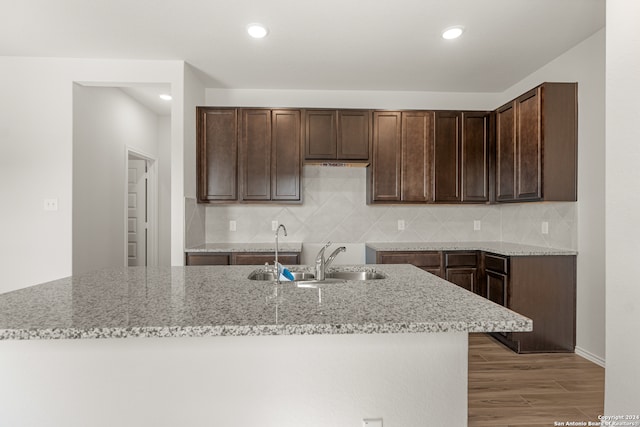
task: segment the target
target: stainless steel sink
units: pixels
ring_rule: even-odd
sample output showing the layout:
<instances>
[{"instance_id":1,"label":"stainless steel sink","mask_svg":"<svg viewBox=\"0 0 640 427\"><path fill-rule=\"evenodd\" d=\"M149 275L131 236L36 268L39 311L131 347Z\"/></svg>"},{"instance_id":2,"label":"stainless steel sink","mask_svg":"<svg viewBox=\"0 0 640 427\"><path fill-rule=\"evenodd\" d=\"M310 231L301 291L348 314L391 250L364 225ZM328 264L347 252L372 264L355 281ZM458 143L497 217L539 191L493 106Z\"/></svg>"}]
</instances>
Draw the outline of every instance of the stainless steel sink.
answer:
<instances>
[{"instance_id":1,"label":"stainless steel sink","mask_svg":"<svg viewBox=\"0 0 640 427\"><path fill-rule=\"evenodd\" d=\"M256 270L249 275L248 279L252 280L267 281L275 281L275 276L273 272L261 270ZM291 272L294 278L294 281L302 281L313 280L315 277L313 273L307 272Z\"/></svg>"},{"instance_id":2,"label":"stainless steel sink","mask_svg":"<svg viewBox=\"0 0 640 427\"><path fill-rule=\"evenodd\" d=\"M332 271L326 273L326 282L331 282L352 280L359 281L383 279L387 277L382 274L374 271L364 271L360 272L354 271ZM309 272L305 272L291 271L295 282L313 282L320 283L324 281L316 280L314 273ZM275 279L273 272L261 270L255 270L247 278L251 280L266 281L274 281Z\"/></svg>"},{"instance_id":3,"label":"stainless steel sink","mask_svg":"<svg viewBox=\"0 0 640 427\"><path fill-rule=\"evenodd\" d=\"M353 271L333 271L326 273L325 277L328 278L347 280L356 280L358 281L383 279L387 277L380 273L372 271L363 271L359 272Z\"/></svg>"}]
</instances>

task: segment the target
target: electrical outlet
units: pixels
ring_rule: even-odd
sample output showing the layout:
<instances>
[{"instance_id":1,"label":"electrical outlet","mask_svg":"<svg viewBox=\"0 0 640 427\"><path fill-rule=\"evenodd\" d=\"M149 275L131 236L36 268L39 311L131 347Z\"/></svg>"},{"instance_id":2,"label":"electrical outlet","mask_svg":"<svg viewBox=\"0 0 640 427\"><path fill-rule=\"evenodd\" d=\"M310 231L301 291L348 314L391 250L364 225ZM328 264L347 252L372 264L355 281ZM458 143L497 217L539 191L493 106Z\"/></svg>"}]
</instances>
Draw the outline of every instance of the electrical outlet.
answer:
<instances>
[{"instance_id":1,"label":"electrical outlet","mask_svg":"<svg viewBox=\"0 0 640 427\"><path fill-rule=\"evenodd\" d=\"M544 234L548 234L549 232L549 224L547 221L543 221L541 225L541 233Z\"/></svg>"},{"instance_id":2,"label":"electrical outlet","mask_svg":"<svg viewBox=\"0 0 640 427\"><path fill-rule=\"evenodd\" d=\"M379 418L375 419L363 419L362 427L383 427L383 422L382 418Z\"/></svg>"},{"instance_id":3,"label":"electrical outlet","mask_svg":"<svg viewBox=\"0 0 640 427\"><path fill-rule=\"evenodd\" d=\"M398 220L397 224L398 230L405 230L405 221L401 219L402 220Z\"/></svg>"},{"instance_id":4,"label":"electrical outlet","mask_svg":"<svg viewBox=\"0 0 640 427\"><path fill-rule=\"evenodd\" d=\"M232 231L236 231L237 229L237 224L235 220L230 220L229 223L229 230Z\"/></svg>"},{"instance_id":5,"label":"electrical outlet","mask_svg":"<svg viewBox=\"0 0 640 427\"><path fill-rule=\"evenodd\" d=\"M58 211L58 200L57 198L53 198L51 199L44 199L44 210L47 211Z\"/></svg>"},{"instance_id":6,"label":"electrical outlet","mask_svg":"<svg viewBox=\"0 0 640 427\"><path fill-rule=\"evenodd\" d=\"M272 220L271 223L272 231L276 231L277 230L279 225L277 220Z\"/></svg>"},{"instance_id":7,"label":"electrical outlet","mask_svg":"<svg viewBox=\"0 0 640 427\"><path fill-rule=\"evenodd\" d=\"M480 231L481 229L481 221L479 220L474 220L473 223L473 230L476 231Z\"/></svg>"}]
</instances>

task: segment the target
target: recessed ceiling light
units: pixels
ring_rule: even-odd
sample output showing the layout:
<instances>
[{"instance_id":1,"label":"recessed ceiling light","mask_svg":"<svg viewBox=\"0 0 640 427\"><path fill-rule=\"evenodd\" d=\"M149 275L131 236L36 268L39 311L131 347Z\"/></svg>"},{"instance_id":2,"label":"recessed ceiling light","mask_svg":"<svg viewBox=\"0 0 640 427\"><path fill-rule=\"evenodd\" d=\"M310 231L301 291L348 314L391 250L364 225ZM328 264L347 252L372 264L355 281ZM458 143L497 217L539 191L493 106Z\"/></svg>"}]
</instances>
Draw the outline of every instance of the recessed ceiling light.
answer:
<instances>
[{"instance_id":1,"label":"recessed ceiling light","mask_svg":"<svg viewBox=\"0 0 640 427\"><path fill-rule=\"evenodd\" d=\"M160 94L159 97L164 100L167 101L168 101L172 100L172 96L168 94Z\"/></svg>"},{"instance_id":2,"label":"recessed ceiling light","mask_svg":"<svg viewBox=\"0 0 640 427\"><path fill-rule=\"evenodd\" d=\"M264 25L257 23L252 23L247 26L247 31L251 37L256 38L263 38L268 34L268 30Z\"/></svg>"},{"instance_id":3,"label":"recessed ceiling light","mask_svg":"<svg viewBox=\"0 0 640 427\"><path fill-rule=\"evenodd\" d=\"M455 27L450 27L445 29L442 33L442 37L449 40L451 39L455 39L461 36L464 31L464 27L460 26L453 26Z\"/></svg>"}]
</instances>

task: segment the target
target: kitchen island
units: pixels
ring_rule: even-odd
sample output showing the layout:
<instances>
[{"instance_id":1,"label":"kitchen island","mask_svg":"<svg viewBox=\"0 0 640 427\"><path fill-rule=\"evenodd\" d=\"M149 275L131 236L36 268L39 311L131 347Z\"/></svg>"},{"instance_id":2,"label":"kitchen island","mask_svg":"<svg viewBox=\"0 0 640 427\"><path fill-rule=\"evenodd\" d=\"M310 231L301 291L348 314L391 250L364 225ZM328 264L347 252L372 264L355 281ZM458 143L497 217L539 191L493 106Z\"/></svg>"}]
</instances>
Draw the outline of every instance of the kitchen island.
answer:
<instances>
[{"instance_id":1,"label":"kitchen island","mask_svg":"<svg viewBox=\"0 0 640 427\"><path fill-rule=\"evenodd\" d=\"M360 426L364 418L384 418L384 426L466 425L467 365L467 337L469 332L530 331L532 321L410 265L371 265L340 268L356 270L375 270L387 278L377 280L336 282L302 287L247 279L256 266L212 266L108 270L64 279L0 295L0 419L8 425L93 426L127 425L322 426Z\"/></svg>"}]
</instances>

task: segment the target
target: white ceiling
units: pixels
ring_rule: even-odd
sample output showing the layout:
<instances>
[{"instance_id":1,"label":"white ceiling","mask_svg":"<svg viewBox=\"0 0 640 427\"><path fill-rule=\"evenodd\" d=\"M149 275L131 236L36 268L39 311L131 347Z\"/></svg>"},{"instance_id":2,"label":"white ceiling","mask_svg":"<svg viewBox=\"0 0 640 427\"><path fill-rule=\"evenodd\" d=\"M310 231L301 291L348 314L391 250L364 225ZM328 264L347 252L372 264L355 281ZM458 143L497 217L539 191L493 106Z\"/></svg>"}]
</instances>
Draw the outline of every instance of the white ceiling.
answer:
<instances>
[{"instance_id":1,"label":"white ceiling","mask_svg":"<svg viewBox=\"0 0 640 427\"><path fill-rule=\"evenodd\" d=\"M374 90L417 91L501 92L605 26L605 0L222 0L0 0L2 23L0 27L0 56L43 56L83 58L168 59L184 60L200 71L208 87L260 89ZM249 38L244 29L249 22L263 22L270 28L270 35L261 41ZM465 25L466 31L460 39L448 42L440 37L441 30L451 25Z\"/></svg>"}]
</instances>

